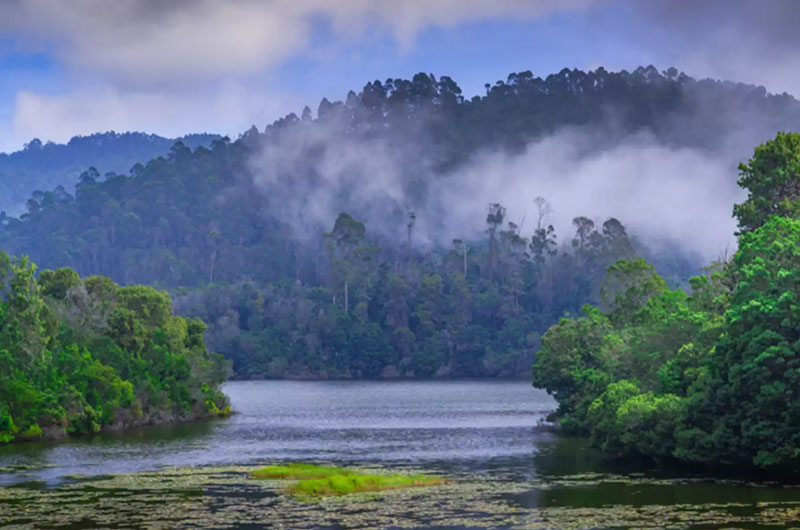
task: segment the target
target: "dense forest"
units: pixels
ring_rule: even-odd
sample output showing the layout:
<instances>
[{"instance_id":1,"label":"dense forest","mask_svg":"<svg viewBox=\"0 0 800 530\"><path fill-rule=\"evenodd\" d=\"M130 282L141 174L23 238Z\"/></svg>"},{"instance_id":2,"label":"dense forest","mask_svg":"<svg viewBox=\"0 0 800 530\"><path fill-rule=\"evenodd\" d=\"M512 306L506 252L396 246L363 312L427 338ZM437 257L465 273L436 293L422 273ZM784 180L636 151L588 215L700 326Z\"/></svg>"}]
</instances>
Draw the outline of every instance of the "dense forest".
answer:
<instances>
[{"instance_id":1,"label":"dense forest","mask_svg":"<svg viewBox=\"0 0 800 530\"><path fill-rule=\"evenodd\" d=\"M621 260L609 268L603 291L603 305L583 307L581 318L563 318L543 335L534 370L534 383L551 391L559 403L558 422L566 430L590 435L597 445L612 454L637 454L658 459L674 459L691 463L739 465L786 470L800 469L800 383L800 219L800 133L782 133L758 147L748 163L740 165L740 185L749 192L746 201L733 207L739 226L739 248L731 260L713 264L704 275L692 277L690 293L670 288L645 260Z\"/></svg>"},{"instance_id":2,"label":"dense forest","mask_svg":"<svg viewBox=\"0 0 800 530\"><path fill-rule=\"evenodd\" d=\"M192 148L207 146L220 136L209 134L191 134L175 140L151 134L107 132L73 137L67 144L43 143L38 139L34 139L25 145L24 149L11 153L0 153L0 211L10 215L18 215L26 211L26 204L34 190L54 190L58 188L66 192L72 193L81 173L92 166L102 173L128 173L134 164L166 154L177 140Z\"/></svg>"},{"instance_id":3,"label":"dense forest","mask_svg":"<svg viewBox=\"0 0 800 530\"><path fill-rule=\"evenodd\" d=\"M565 70L543 79L524 71L487 87L486 95L466 99L452 78L418 74L413 78L371 82L339 103L322 100L314 117L310 109L289 115L259 131L254 127L235 141L222 138L193 150L180 141L164 156L133 166L129 175L102 175L92 168L81 174L74 195L62 189L35 193L21 218L0 218L0 247L15 255L26 254L47 268L68 266L85 275L104 274L124 285L144 283L172 291L177 313L206 320L210 347L231 359L238 377L331 377L513 375L527 372L542 335L565 311L575 313L585 303L600 303L605 268L620 259L647 258L674 288L696 273L702 262L675 243L653 245L636 237L620 220L576 217L570 230L551 226L549 202L534 195L529 198L538 215L523 228L522 212L511 212L487 196L458 234L444 229L454 200L442 190L458 190L461 172L482 152L521 152L529 143L565 129L590 130L593 141L585 150L601 151L634 134L647 134L660 144L723 153L731 149L731 138L719 132L741 128L734 141L756 144L781 129L800 125L800 104L788 95L769 95L760 87L691 78L672 69L662 72L650 67L627 72Z\"/></svg>"},{"instance_id":4,"label":"dense forest","mask_svg":"<svg viewBox=\"0 0 800 530\"><path fill-rule=\"evenodd\" d=\"M517 225L503 221L507 213L500 204L492 204L486 216L487 242L454 241L448 252L386 259L384 250L369 240L365 225L343 212L324 236L326 270L322 286L294 281L282 281L260 285L252 281L210 286L178 296L175 307L180 313L196 315L210 324L209 347L227 353L240 377L284 377L511 376L528 373L541 333L565 311L574 311L584 300L594 300L606 266L621 258L634 256L634 245L620 222L613 218L596 227L591 219L575 218L577 234L570 244L571 250L559 252L554 229L540 224L531 238L520 237ZM546 201L538 199L543 209L548 207Z\"/></svg>"},{"instance_id":5,"label":"dense forest","mask_svg":"<svg viewBox=\"0 0 800 530\"><path fill-rule=\"evenodd\" d=\"M227 377L228 365L218 354L209 354L203 340L205 326L199 319L187 319L172 315L170 296L151 287L137 286L120 287L104 276L94 276L82 279L72 269L43 270L36 279L36 267L25 258L13 260L0 251L0 418L0 443L41 438L55 438L70 434L93 433L105 429L116 429L230 413L227 399L220 391L220 385Z\"/></svg>"}]
</instances>

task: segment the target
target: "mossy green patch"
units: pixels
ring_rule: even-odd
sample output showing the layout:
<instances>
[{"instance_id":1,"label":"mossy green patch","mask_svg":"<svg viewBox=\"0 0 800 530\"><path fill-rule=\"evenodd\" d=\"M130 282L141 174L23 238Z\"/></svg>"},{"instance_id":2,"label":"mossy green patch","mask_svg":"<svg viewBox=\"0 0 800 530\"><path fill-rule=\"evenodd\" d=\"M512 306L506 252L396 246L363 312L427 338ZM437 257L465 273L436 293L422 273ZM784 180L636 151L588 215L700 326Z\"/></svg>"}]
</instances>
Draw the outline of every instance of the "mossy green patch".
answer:
<instances>
[{"instance_id":1,"label":"mossy green patch","mask_svg":"<svg viewBox=\"0 0 800 530\"><path fill-rule=\"evenodd\" d=\"M413 475L403 475L397 474L385 475L350 474L344 475L338 474L322 478L308 479L301 480L289 487L288 492L303 497L338 495L344 495L356 493L381 491L385 490L439 485L446 481L440 477L419 474Z\"/></svg>"},{"instance_id":2,"label":"mossy green patch","mask_svg":"<svg viewBox=\"0 0 800 530\"><path fill-rule=\"evenodd\" d=\"M288 463L290 464L268 466L251 472L251 477L259 479L288 480L298 480L286 490L295 496L304 497L343 495L365 492L373 492L391 489L408 488L437 485L445 482L444 478L420 474L407 475L399 474L369 474L342 467L326 466L304 463Z\"/></svg>"},{"instance_id":3,"label":"mossy green patch","mask_svg":"<svg viewBox=\"0 0 800 530\"><path fill-rule=\"evenodd\" d=\"M264 479L290 480L311 479L318 479L336 475L343 476L355 474L355 471L340 467L325 466L303 463L288 463L290 464L269 466L254 471L251 475L253 478Z\"/></svg>"}]
</instances>

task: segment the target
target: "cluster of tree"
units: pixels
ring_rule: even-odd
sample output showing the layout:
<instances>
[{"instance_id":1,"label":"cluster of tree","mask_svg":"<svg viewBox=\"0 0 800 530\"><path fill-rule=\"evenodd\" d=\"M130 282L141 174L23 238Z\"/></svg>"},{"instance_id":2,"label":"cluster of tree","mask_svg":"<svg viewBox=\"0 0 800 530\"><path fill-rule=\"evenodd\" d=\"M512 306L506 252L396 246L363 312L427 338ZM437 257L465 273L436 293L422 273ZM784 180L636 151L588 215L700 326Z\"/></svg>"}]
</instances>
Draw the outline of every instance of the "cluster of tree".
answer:
<instances>
[{"instance_id":1,"label":"cluster of tree","mask_svg":"<svg viewBox=\"0 0 800 530\"><path fill-rule=\"evenodd\" d=\"M708 273L691 279L691 293L668 289L662 278L642 260L621 261L608 269L603 308L586 306L578 319L564 318L544 334L534 369L534 383L553 393L559 404L557 416L564 429L589 434L598 446L612 453L631 454L696 463L754 466L797 470L800 464L800 268L800 134L780 132L775 139L759 146L747 164L740 165L740 184L750 193L746 201L733 209L740 226L738 250L730 262L717 263Z\"/></svg>"},{"instance_id":2,"label":"cluster of tree","mask_svg":"<svg viewBox=\"0 0 800 530\"><path fill-rule=\"evenodd\" d=\"M208 340L210 347L231 359L238 377L359 377L514 376L528 373L541 334L564 312L577 310L584 302L597 300L605 268L617 260L645 251L629 238L622 224L612 217L599 226L585 216L574 219L576 233L570 242L559 247L553 227L542 223L549 204L543 199L535 200L543 213L531 238L521 236L517 225L506 221L506 210L499 204L488 205L485 241L454 240L450 251L418 255L409 253L393 258L368 238L365 225L342 212L331 231L324 235L327 257L320 265L320 279L313 286L290 280L260 285L252 281L210 286L177 295L175 302L178 313L196 315L209 324ZM413 230L414 214L409 215L409 231Z\"/></svg>"},{"instance_id":3,"label":"cluster of tree","mask_svg":"<svg viewBox=\"0 0 800 530\"><path fill-rule=\"evenodd\" d=\"M200 320L173 316L170 296L151 287L137 286L120 287L105 276L92 276L82 280L72 269L43 270L36 279L36 267L25 258L13 260L0 251L0 443L94 432L229 413L228 399L220 392L220 385L227 378L228 365L221 356L208 353L203 338L205 326Z\"/></svg>"},{"instance_id":4,"label":"cluster of tree","mask_svg":"<svg viewBox=\"0 0 800 530\"><path fill-rule=\"evenodd\" d=\"M721 139L718 131L731 129L722 106L759 116L766 130L796 127L800 122L800 104L789 96L768 95L756 87L711 81L698 81L671 70L662 74L651 67L629 72L563 70L542 80L525 71L489 88L487 95L464 101L459 87L450 79L418 74L411 80L394 79L367 84L360 93L350 93L345 102L321 102L317 118L312 119L310 111L280 119L261 133L253 128L233 143L223 138L193 150L179 142L164 156L133 167L130 175L101 176L97 170L82 173L74 196L63 189L36 193L27 203L28 212L20 219L0 216L0 246L13 254L26 254L45 267L68 266L83 274L105 274L122 283L154 284L168 288L216 282L236 282L246 277L260 283L295 277L308 284L316 281L316 261L326 256L317 236L329 227L338 212L345 211L370 223L372 230L397 240L405 229L407 209L412 206L434 232L437 217L447 218L447 204L432 212L423 206L432 203L430 186L448 169L468 164L474 154L494 148L513 149L565 126L603 127L596 148L643 128L659 136L659 141L711 147ZM351 189L334 188L322 198L313 193L324 185L321 163L337 137L366 141L381 138L399 154L392 161L405 192L402 199L373 204ZM290 209L304 193L333 204L331 217L317 220L310 212L320 207L316 203ZM362 189L380 175L359 172L364 168L347 167L344 172L357 174L347 184ZM262 156L272 175L268 182L253 170L253 159ZM683 120L703 115L703 127L689 127ZM763 130L747 127L757 138L750 145L763 140ZM457 174L449 173L449 186L458 187ZM383 246L403 247L388 240ZM613 132L604 128L613 122Z\"/></svg>"},{"instance_id":5,"label":"cluster of tree","mask_svg":"<svg viewBox=\"0 0 800 530\"><path fill-rule=\"evenodd\" d=\"M647 130L663 143L722 149L719 131L731 129L730 117L747 115L767 128L800 123L800 104L789 96L768 95L758 87L712 81L698 81L672 70L661 73L651 67L625 72L563 70L542 80L525 71L487 88L487 95L466 99L451 78L419 74L410 80L396 79L370 83L341 102L321 101L316 118L310 110L278 120L261 132L253 128L233 142L224 137L193 150L179 142L165 156L134 166L129 175L101 175L95 170L82 172L74 195L62 189L35 193L20 219L0 215L0 247L16 255L26 254L46 268L68 266L83 275L104 274L124 285L149 284L174 291L207 289L209 294L193 292L180 311L210 320L214 347L229 356L273 344L286 328L278 314L266 310L266 295L240 296L240 289L283 293L281 282L297 282L295 299L304 300L327 288L330 309L355 318L359 305L384 296L375 288L397 277L408 285L409 309L418 314L424 306L423 276L440 277L443 293L457 292L454 263L461 257L460 271L470 293L470 321L490 321L490 338L508 323L544 331L564 311L598 299L597 277L608 262L580 252L593 246L603 227L587 229L589 219L579 222L576 248L550 255L547 229L532 239L511 228L502 214L482 243L471 232L454 248L425 249L405 235L415 227L407 212L412 208L433 234L451 206L440 202L436 189L459 186L457 168L466 167L477 153L488 150L515 150L562 127L587 127L598 133L595 149L601 149L627 135ZM369 244L350 253L345 239L319 237L342 210L370 225ZM431 329L441 333L420 334L418 341L437 358L452 357L455 328L437 321ZM678 249L677 258L656 263L661 273L685 282L692 258ZM354 146L375 147L391 164L361 166L348 152ZM396 170L399 194L369 195L386 165ZM373 272L351 273L354 278L342 283L343 263L366 260ZM517 344L533 344L516 338L491 346L494 356L503 356ZM542 262L564 260L546 282L530 270L547 268ZM218 340L216 329L236 326L243 338ZM430 368L400 367L396 359L383 363L403 373L429 373ZM331 373L375 373L345 363ZM327 170L341 158L347 162L332 182ZM505 315L498 316L500 294L509 298ZM329 217L314 215L325 205L336 209ZM262 365L251 373L286 373ZM243 354L236 366L240 372L253 356ZM328 348L314 347L315 355L325 360ZM385 322L373 311L371 321L385 328ZM509 369L487 368L484 373L507 373ZM416 330L413 319L397 328ZM215 297L231 301L227 308L215 302ZM499 262L508 252L510 267ZM252 333L259 325L272 331ZM634 246L634 254L642 255L642 246ZM759 126L746 129L760 136ZM468 269L481 266L480 275ZM234 308L239 318L228 318Z\"/></svg>"},{"instance_id":6,"label":"cluster of tree","mask_svg":"<svg viewBox=\"0 0 800 530\"><path fill-rule=\"evenodd\" d=\"M192 134L176 139L172 139L150 134L128 132L120 134L112 132L73 137L67 144L43 143L37 138L24 145L24 149L11 153L0 153L0 212L4 211L9 215L18 215L26 211L26 202L34 190L52 190L60 187L63 192L72 192L80 174L89 167L94 167L104 173L127 173L135 163L148 160L167 153L176 140L182 141L186 145L193 148L203 145L207 146L220 136L209 134Z\"/></svg>"}]
</instances>

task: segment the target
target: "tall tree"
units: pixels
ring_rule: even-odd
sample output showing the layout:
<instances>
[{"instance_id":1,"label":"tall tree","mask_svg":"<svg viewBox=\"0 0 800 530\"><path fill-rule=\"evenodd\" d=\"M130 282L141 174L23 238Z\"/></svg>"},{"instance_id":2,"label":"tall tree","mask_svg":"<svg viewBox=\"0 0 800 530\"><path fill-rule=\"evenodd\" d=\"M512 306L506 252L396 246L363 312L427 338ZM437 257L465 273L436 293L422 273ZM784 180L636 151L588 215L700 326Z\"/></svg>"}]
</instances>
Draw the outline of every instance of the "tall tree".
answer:
<instances>
[{"instance_id":1,"label":"tall tree","mask_svg":"<svg viewBox=\"0 0 800 530\"><path fill-rule=\"evenodd\" d=\"M489 236L489 283L493 281L494 268L495 266L496 238L498 227L502 226L506 213L506 209L498 203L489 204L486 221L487 227L486 231Z\"/></svg>"},{"instance_id":2,"label":"tall tree","mask_svg":"<svg viewBox=\"0 0 800 530\"><path fill-rule=\"evenodd\" d=\"M467 244L465 240L458 238L452 240L452 242L456 253L462 258L463 262L463 275L465 279L467 278L468 266L468 255L470 248Z\"/></svg>"},{"instance_id":3,"label":"tall tree","mask_svg":"<svg viewBox=\"0 0 800 530\"><path fill-rule=\"evenodd\" d=\"M330 241L329 249L333 269L342 280L344 292L344 312L349 313L349 287L352 275L356 272L356 265L359 259L364 257L359 252L366 242L366 230L365 225L343 211L336 219L333 230L324 236Z\"/></svg>"}]
</instances>

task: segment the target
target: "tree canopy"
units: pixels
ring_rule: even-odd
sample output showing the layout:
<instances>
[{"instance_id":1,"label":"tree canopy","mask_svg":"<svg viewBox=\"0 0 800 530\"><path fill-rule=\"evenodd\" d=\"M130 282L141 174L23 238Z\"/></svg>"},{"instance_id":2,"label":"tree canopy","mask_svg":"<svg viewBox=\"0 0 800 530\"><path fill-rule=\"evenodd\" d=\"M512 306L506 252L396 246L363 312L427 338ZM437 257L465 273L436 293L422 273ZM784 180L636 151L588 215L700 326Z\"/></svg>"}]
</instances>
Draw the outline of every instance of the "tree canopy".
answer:
<instances>
[{"instance_id":1,"label":"tree canopy","mask_svg":"<svg viewBox=\"0 0 800 530\"><path fill-rule=\"evenodd\" d=\"M779 132L776 137L757 147L753 156L746 164L742 163L739 167L740 174L739 185L748 191L748 198L744 203L734 206L734 215L738 220L741 232L752 230L761 226L771 217L776 215L797 218L800 214L800 134L793 132Z\"/></svg>"},{"instance_id":2,"label":"tree canopy","mask_svg":"<svg viewBox=\"0 0 800 530\"><path fill-rule=\"evenodd\" d=\"M229 413L227 398L220 391L220 385L227 377L227 365L220 356L208 353L203 338L205 326L200 320L173 316L170 297L151 287L137 286L119 287L106 277L94 276L82 279L71 269L43 270L36 279L36 267L25 258L12 260L0 251L0 417L0 443L84 433Z\"/></svg>"},{"instance_id":3,"label":"tree canopy","mask_svg":"<svg viewBox=\"0 0 800 530\"><path fill-rule=\"evenodd\" d=\"M559 404L557 419L564 428L589 435L598 446L615 454L631 454L696 463L747 466L787 470L800 470L800 398L797 394L800 385L800 226L792 188L800 152L799 135L780 133L774 139L758 147L747 165L743 165L740 183L751 191L747 201L733 210L740 216L739 248L731 261L712 265L708 274L692 278L690 294L667 288L665 282L643 261L621 261L609 268L605 292L614 293L603 310L587 305L582 318L564 318L544 334L534 369L534 383L553 393Z\"/></svg>"},{"instance_id":4,"label":"tree canopy","mask_svg":"<svg viewBox=\"0 0 800 530\"><path fill-rule=\"evenodd\" d=\"M11 153L0 153L0 212L18 216L26 210L26 203L34 190L60 190L60 194L72 194L81 174L91 175L90 167L97 177L101 175L126 173L137 163L165 154L175 142L179 141L192 148L203 145L208 146L219 135L205 134L194 134L175 139L165 138L157 135L131 132L119 134L112 131L84 136L75 136L67 144L45 143L36 138L28 142L22 150Z\"/></svg>"},{"instance_id":5,"label":"tree canopy","mask_svg":"<svg viewBox=\"0 0 800 530\"><path fill-rule=\"evenodd\" d=\"M254 127L233 142L224 137L194 149L177 142L165 155L134 165L128 175L82 172L74 194L67 187L33 193L21 217L0 216L0 247L15 255L26 254L46 268L69 267L84 276L103 273L122 285L148 284L173 292L180 314L207 319L212 347L232 359L240 376L328 376L364 373L363 369L334 363L341 339L308 316L295 324L289 306L326 314L379 351L390 343L392 353L369 368L372 373L489 375L524 370L543 332L567 310L575 314L584 303L603 304L601 286L606 267L620 258L646 257L672 287L686 282L701 264L697 258L672 242L651 250L618 220L575 217L574 231L551 225L549 205L529 199L539 215L535 227L524 226L524 212L508 210L493 197L479 198L472 227L438 240L430 236L445 233L447 214L457 206L448 203L443 190L460 190L462 173L483 153L519 153L531 143L568 127L592 131L593 149L602 150L641 132L670 147L700 148L719 153L729 148L718 132L736 126L728 110L734 108L759 119L741 135L762 142L763 131L800 124L800 104L788 95L769 95L760 87L691 78L672 69L662 72L650 67L622 72L566 70L541 78L522 71L489 86L486 94L467 99L453 79L426 74L369 83L340 101L321 100L317 113L289 114L260 130ZM336 216L341 212L364 227L362 237L340 239Z\"/></svg>"}]
</instances>

